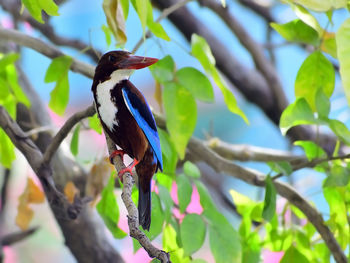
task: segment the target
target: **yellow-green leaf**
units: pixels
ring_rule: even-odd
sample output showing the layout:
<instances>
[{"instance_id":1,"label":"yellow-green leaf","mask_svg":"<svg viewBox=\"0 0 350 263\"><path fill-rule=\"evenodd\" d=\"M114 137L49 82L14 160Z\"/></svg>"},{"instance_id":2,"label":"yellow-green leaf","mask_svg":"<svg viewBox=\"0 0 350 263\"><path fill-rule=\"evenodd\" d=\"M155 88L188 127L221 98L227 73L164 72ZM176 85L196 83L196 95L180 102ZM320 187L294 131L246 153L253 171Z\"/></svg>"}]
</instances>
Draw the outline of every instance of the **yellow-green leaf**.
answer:
<instances>
[{"instance_id":1,"label":"yellow-green leaf","mask_svg":"<svg viewBox=\"0 0 350 263\"><path fill-rule=\"evenodd\" d=\"M323 35L324 31L324 30L320 25L317 20L307 9L300 5L293 5L292 7L295 13L303 22L311 27L317 31L319 36L321 37Z\"/></svg>"},{"instance_id":2,"label":"yellow-green leaf","mask_svg":"<svg viewBox=\"0 0 350 263\"><path fill-rule=\"evenodd\" d=\"M119 208L115 197L114 190L114 177L115 176L111 175L107 185L103 190L101 195L101 199L99 203L97 204L96 208L98 212L104 221L108 229L110 230L114 237L120 239L120 238L124 238L127 234L118 227L119 215Z\"/></svg>"},{"instance_id":3,"label":"yellow-green leaf","mask_svg":"<svg viewBox=\"0 0 350 263\"><path fill-rule=\"evenodd\" d=\"M75 129L73 133L72 139L71 140L70 149L73 155L76 156L77 156L78 152L79 140L80 124L78 124Z\"/></svg>"},{"instance_id":4,"label":"yellow-green leaf","mask_svg":"<svg viewBox=\"0 0 350 263\"><path fill-rule=\"evenodd\" d=\"M320 12L324 12L330 10L330 9L334 9L345 8L347 4L347 0L294 0L294 4L295 3L305 6L305 7L314 11Z\"/></svg>"},{"instance_id":5,"label":"yellow-green leaf","mask_svg":"<svg viewBox=\"0 0 350 263\"><path fill-rule=\"evenodd\" d=\"M296 97L300 97L304 98L308 103L313 111L316 111L315 97L318 90L321 89L325 95L329 98L332 94L334 89L335 81L335 74L334 69L332 64L320 51L316 51L308 56L303 63L298 72L295 83L295 93Z\"/></svg>"},{"instance_id":6,"label":"yellow-green leaf","mask_svg":"<svg viewBox=\"0 0 350 263\"><path fill-rule=\"evenodd\" d=\"M61 56L52 60L52 61L46 73L45 78L45 82L56 82L55 87L50 94L51 98L50 99L49 106L56 114L63 115L69 100L69 87L68 74L70 66L72 62L72 58L68 56Z\"/></svg>"},{"instance_id":7,"label":"yellow-green leaf","mask_svg":"<svg viewBox=\"0 0 350 263\"><path fill-rule=\"evenodd\" d=\"M213 79L216 84L220 89L224 97L225 102L229 110L234 113L242 117L247 124L248 120L242 110L238 107L236 99L232 92L227 88L223 80L220 75L215 66L215 59L211 51L209 46L204 38L195 34L193 34L191 39L191 43L192 55L197 58L207 73L207 74L211 75Z\"/></svg>"},{"instance_id":8,"label":"yellow-green leaf","mask_svg":"<svg viewBox=\"0 0 350 263\"><path fill-rule=\"evenodd\" d=\"M126 7L125 6L123 10L123 5L126 5L121 3L121 1L115 0L104 0L103 3L103 9L106 17L107 23L115 38L117 42L123 45L126 41L127 39L125 25L125 18L124 11Z\"/></svg>"},{"instance_id":9,"label":"yellow-green leaf","mask_svg":"<svg viewBox=\"0 0 350 263\"><path fill-rule=\"evenodd\" d=\"M195 100L192 95L188 90L177 84L168 82L164 86L163 99L166 116L166 125L170 135L172 141L180 158L183 159L184 157L187 144L195 128L196 123L197 119L197 109Z\"/></svg>"},{"instance_id":10,"label":"yellow-green leaf","mask_svg":"<svg viewBox=\"0 0 350 263\"><path fill-rule=\"evenodd\" d=\"M45 23L44 22L42 18L42 10L44 10L48 15L53 16L57 16L59 15L58 11L59 7L57 6L53 0L22 0L22 2L29 12L34 19L41 23Z\"/></svg>"},{"instance_id":11,"label":"yellow-green leaf","mask_svg":"<svg viewBox=\"0 0 350 263\"><path fill-rule=\"evenodd\" d=\"M349 60L350 62L350 44L349 46L350 40L350 18L348 18L341 26L336 34L337 54L339 60L340 68L340 73L344 90L347 98L348 104L350 104L350 65Z\"/></svg>"}]
</instances>

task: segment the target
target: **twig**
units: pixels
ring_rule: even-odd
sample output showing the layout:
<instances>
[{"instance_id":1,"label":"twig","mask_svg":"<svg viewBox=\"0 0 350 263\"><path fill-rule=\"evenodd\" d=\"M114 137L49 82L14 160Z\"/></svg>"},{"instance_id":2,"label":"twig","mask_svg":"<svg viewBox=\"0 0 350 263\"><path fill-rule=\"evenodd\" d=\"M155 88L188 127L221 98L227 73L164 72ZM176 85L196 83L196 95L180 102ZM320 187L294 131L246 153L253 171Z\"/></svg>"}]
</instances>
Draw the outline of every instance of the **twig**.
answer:
<instances>
[{"instance_id":1,"label":"twig","mask_svg":"<svg viewBox=\"0 0 350 263\"><path fill-rule=\"evenodd\" d=\"M167 8L164 9L161 14L156 20L155 22L159 23L162 20L177 10L185 5L192 0L184 0L180 2L177 2L171 6ZM142 36L140 39L132 50L132 53L135 53L140 47L144 41L144 39ZM152 31L148 30L145 35L145 37L146 39L150 37L151 36L151 32Z\"/></svg>"},{"instance_id":2,"label":"twig","mask_svg":"<svg viewBox=\"0 0 350 263\"><path fill-rule=\"evenodd\" d=\"M322 163L337 160L343 160L348 159L350 158L350 154L346 154L346 155L333 156L329 157L321 158L314 159L310 161L305 161L301 163L297 164L293 166L293 171L296 171L305 168L312 168ZM282 173L280 173L272 177L273 180L275 180L283 176L284 174Z\"/></svg>"},{"instance_id":3,"label":"twig","mask_svg":"<svg viewBox=\"0 0 350 263\"><path fill-rule=\"evenodd\" d=\"M295 155L289 152L272 149L268 148L258 147L250 145L246 145L230 144L222 141L218 138L212 138L205 142L206 147L207 146L226 159L231 160L246 161L269 162L267 161L276 162L285 161L290 162L293 164L305 163L307 160L305 156Z\"/></svg>"},{"instance_id":4,"label":"twig","mask_svg":"<svg viewBox=\"0 0 350 263\"><path fill-rule=\"evenodd\" d=\"M76 124L83 119L87 117L92 116L95 114L95 108L93 104L86 109L82 111L76 113L71 116L64 124L55 136L50 144L46 150L43 157L43 163L50 163L52 157L62 142L66 137L74 126Z\"/></svg>"},{"instance_id":5,"label":"twig","mask_svg":"<svg viewBox=\"0 0 350 263\"><path fill-rule=\"evenodd\" d=\"M158 249L154 247L149 239L139 228L139 219L138 210L132 200L131 195L133 186L135 182L131 174L127 172L123 176L123 182L122 199L127 210L128 214L128 221L130 236L134 238L139 241L140 245L147 251L148 255L152 258L156 258L163 263L170 263L169 254L162 250ZM116 171L120 171L121 169L125 168L124 164L119 156L116 156L113 161ZM106 140L108 149L110 155L116 148L116 147L112 140L106 134Z\"/></svg>"},{"instance_id":6,"label":"twig","mask_svg":"<svg viewBox=\"0 0 350 263\"><path fill-rule=\"evenodd\" d=\"M21 241L26 238L35 233L39 228L40 227L34 227L27 230L19 232L17 232L9 234L6 235L1 238L0 239L0 246L8 246Z\"/></svg>"},{"instance_id":7,"label":"twig","mask_svg":"<svg viewBox=\"0 0 350 263\"><path fill-rule=\"evenodd\" d=\"M7 199L7 194L8 186L10 175L11 170L6 168L4 172L2 184L0 191L0 222L3 217L4 213L4 211Z\"/></svg>"},{"instance_id":8,"label":"twig","mask_svg":"<svg viewBox=\"0 0 350 263\"><path fill-rule=\"evenodd\" d=\"M54 130L53 129L53 126L40 126L42 127L38 127L25 132L24 131L25 136L29 137L35 135L39 133L50 131Z\"/></svg>"}]
</instances>

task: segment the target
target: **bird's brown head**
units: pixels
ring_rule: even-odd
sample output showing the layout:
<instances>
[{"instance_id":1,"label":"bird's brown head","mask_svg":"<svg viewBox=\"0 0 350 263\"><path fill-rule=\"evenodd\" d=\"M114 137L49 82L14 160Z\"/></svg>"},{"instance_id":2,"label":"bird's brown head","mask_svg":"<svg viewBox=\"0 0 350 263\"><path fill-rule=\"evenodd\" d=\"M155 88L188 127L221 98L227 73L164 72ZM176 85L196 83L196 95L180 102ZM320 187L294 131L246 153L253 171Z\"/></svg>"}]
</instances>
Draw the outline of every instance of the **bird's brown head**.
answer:
<instances>
[{"instance_id":1,"label":"bird's brown head","mask_svg":"<svg viewBox=\"0 0 350 263\"><path fill-rule=\"evenodd\" d=\"M141 69L149 66L157 62L159 59L153 58L140 56L136 56L129 52L125 51L110 51L101 57L95 70L95 75L94 80L97 81L97 80L102 81L107 80L114 71L119 70L130 70Z\"/></svg>"}]
</instances>

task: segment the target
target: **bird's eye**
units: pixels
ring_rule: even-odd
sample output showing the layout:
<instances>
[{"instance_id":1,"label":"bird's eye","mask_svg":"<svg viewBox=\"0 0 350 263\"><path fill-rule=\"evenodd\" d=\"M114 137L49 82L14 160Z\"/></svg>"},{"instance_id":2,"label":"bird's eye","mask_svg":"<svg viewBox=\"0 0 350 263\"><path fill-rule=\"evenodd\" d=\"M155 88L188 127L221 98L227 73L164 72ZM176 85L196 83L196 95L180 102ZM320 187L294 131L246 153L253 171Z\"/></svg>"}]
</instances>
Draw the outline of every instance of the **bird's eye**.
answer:
<instances>
[{"instance_id":1,"label":"bird's eye","mask_svg":"<svg viewBox=\"0 0 350 263\"><path fill-rule=\"evenodd\" d=\"M116 57L112 55L111 54L108 58L109 61L113 63L117 62L116 61Z\"/></svg>"}]
</instances>

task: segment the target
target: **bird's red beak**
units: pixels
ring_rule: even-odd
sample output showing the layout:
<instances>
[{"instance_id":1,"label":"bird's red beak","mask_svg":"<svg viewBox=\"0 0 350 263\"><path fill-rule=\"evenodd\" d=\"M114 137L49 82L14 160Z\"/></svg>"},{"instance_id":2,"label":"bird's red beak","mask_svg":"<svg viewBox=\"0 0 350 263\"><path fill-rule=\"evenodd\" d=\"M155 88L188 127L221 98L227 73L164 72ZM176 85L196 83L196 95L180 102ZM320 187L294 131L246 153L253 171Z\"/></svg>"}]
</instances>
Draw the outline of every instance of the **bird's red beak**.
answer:
<instances>
[{"instance_id":1,"label":"bird's red beak","mask_svg":"<svg viewBox=\"0 0 350 263\"><path fill-rule=\"evenodd\" d=\"M141 69L149 66L157 62L159 60L155 58L154 58L131 55L121 61L118 66L122 69Z\"/></svg>"}]
</instances>

